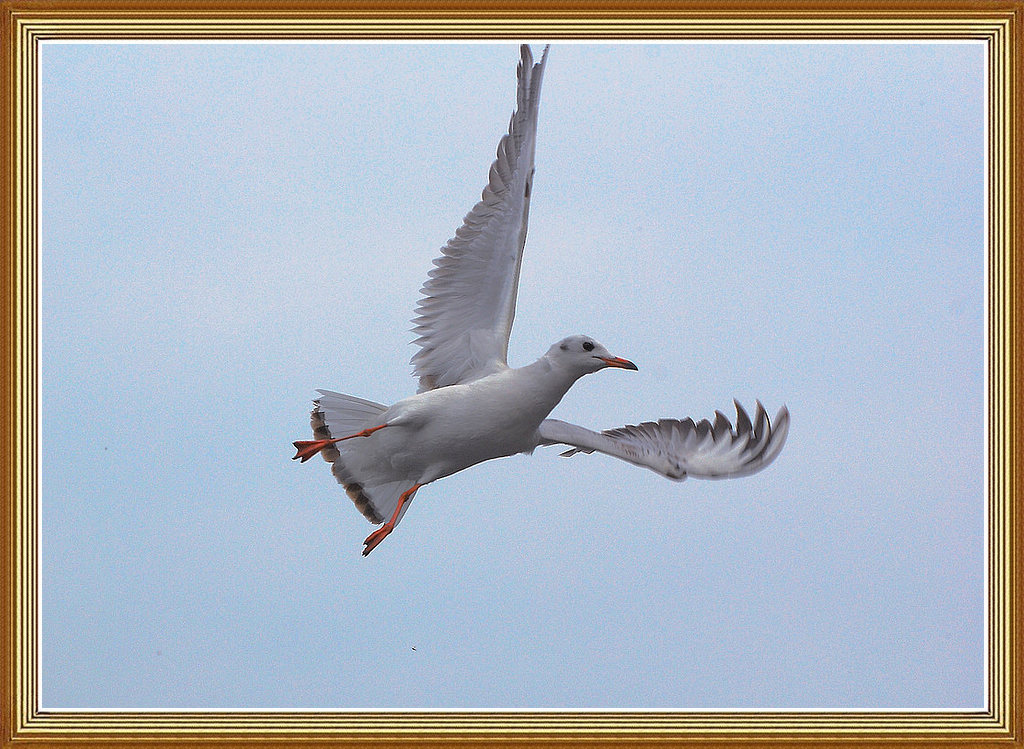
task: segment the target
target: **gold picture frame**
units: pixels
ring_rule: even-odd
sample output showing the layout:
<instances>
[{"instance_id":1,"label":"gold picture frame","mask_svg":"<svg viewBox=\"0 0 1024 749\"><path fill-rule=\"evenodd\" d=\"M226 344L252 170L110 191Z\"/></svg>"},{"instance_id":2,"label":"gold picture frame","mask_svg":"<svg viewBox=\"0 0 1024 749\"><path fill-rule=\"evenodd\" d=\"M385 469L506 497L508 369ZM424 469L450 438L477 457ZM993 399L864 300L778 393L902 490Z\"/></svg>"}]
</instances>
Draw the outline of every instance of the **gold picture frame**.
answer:
<instances>
[{"instance_id":1,"label":"gold picture frame","mask_svg":"<svg viewBox=\"0 0 1024 749\"><path fill-rule=\"evenodd\" d=\"M282 742L355 745L414 745L601 744L607 745L741 743L745 745L805 744L1022 745L1024 729L1019 575L1023 568L1021 519L1014 502L1022 483L1016 462L1022 401L1017 386L1021 280L1016 267L1021 199L1018 191L1024 2L774 3L759 9L740 1L686 5L648 0L639 3L493 2L432 3L402 0L386 7L366 1L333 4L239 2L235 0L128 2L2 0L3 138L4 337L3 420L6 456L3 466L3 745L66 746L75 743L127 745L178 742L194 745L260 746ZM971 39L985 41L988 51L987 233L989 241L987 346L988 402L988 706L976 712L833 711L741 712L214 712L48 711L39 707L38 304L38 66L39 42L48 39L374 39L399 37L525 39L607 38L722 39Z\"/></svg>"}]
</instances>

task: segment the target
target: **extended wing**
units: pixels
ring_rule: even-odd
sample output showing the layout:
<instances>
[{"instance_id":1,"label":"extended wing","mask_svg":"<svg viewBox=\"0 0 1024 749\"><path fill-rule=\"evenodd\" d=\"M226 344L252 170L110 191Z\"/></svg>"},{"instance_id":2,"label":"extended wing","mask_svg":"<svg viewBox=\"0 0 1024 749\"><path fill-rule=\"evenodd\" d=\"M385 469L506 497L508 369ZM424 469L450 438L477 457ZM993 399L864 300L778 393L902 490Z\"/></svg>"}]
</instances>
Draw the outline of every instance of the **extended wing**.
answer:
<instances>
[{"instance_id":1,"label":"extended wing","mask_svg":"<svg viewBox=\"0 0 1024 749\"><path fill-rule=\"evenodd\" d=\"M706 419L700 421L667 419L596 432L560 420L548 419L542 422L539 428L542 444L566 444L573 447L562 456L599 451L650 469L675 480L682 480L688 476L713 479L745 476L763 469L779 454L787 437L789 425L789 411L784 405L777 413L773 427L762 405L758 401L753 422L738 402L734 402L737 412L735 430L724 414L717 410L713 422Z\"/></svg>"},{"instance_id":2,"label":"extended wing","mask_svg":"<svg viewBox=\"0 0 1024 749\"><path fill-rule=\"evenodd\" d=\"M530 47L522 45L518 72L517 105L510 122L508 133L501 138L483 195L451 240L444 247L422 290L414 321L420 349L412 358L415 373L420 379L419 391L475 380L507 366L507 345L513 322L523 247L526 239L540 89L548 48L544 48L540 63L534 64Z\"/></svg>"}]
</instances>

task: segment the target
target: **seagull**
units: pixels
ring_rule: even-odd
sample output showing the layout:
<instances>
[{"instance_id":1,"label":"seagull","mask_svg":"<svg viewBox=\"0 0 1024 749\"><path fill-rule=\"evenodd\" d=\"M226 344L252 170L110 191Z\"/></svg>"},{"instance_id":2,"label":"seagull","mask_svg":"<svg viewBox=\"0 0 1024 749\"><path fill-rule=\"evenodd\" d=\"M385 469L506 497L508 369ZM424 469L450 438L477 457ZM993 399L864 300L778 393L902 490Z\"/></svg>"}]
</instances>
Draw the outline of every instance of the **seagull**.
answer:
<instances>
[{"instance_id":1,"label":"seagull","mask_svg":"<svg viewBox=\"0 0 1024 749\"><path fill-rule=\"evenodd\" d=\"M571 335L555 343L536 362L514 369L507 364L508 342L513 322L532 188L540 90L548 53L547 45L536 65L529 45L521 45L516 102L507 133L501 137L482 196L433 263L414 317L417 351L411 361L420 385L417 393L390 406L328 390L320 390L311 414L312 440L294 441L295 459L304 462L318 454L330 465L334 476L366 519L380 527L365 539L362 554L367 555L398 526L417 491L425 485L490 459L533 452L536 447L559 444L570 447L562 455L602 452L679 481L689 477L714 479L747 476L769 465L781 451L788 433L789 413L784 405L771 422L759 400L753 420L735 400L736 427L718 410L712 420L664 419L597 432L547 417L579 377L604 369L638 370L633 362L615 355L588 335Z\"/></svg>"}]
</instances>

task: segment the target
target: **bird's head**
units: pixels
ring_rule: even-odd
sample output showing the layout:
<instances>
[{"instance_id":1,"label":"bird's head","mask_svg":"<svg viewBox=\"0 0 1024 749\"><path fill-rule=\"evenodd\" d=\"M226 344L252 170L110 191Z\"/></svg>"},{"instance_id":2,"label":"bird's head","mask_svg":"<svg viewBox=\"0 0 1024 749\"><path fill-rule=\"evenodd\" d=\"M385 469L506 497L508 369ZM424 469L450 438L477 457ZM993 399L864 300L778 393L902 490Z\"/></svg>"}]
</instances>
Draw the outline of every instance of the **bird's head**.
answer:
<instances>
[{"instance_id":1,"label":"bird's head","mask_svg":"<svg viewBox=\"0 0 1024 749\"><path fill-rule=\"evenodd\" d=\"M636 365L625 359L613 356L604 346L588 336L582 335L574 335L563 339L552 346L546 354L547 358L557 365L577 372L581 375L597 371L607 367L611 367L632 370L638 370Z\"/></svg>"}]
</instances>

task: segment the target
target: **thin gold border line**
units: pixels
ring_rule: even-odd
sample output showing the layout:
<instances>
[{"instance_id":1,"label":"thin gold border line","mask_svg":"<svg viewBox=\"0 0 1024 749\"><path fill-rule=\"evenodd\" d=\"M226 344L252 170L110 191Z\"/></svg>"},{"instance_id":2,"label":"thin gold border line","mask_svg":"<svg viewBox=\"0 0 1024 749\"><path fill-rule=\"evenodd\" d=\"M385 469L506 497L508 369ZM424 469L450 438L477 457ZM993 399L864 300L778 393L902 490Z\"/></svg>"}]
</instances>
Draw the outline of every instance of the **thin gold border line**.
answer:
<instances>
[{"instance_id":1,"label":"thin gold border line","mask_svg":"<svg viewBox=\"0 0 1024 749\"><path fill-rule=\"evenodd\" d=\"M992 431L991 435L1008 434L1008 406L1010 374L1006 353L1008 342L1010 301L1009 283L1005 283L1001 295L1000 317L996 329L1005 344L995 348L997 364L1000 368L1001 397L999 403L1000 414L997 422L1000 432ZM1004 575L1008 565L1009 527L1006 504L1000 501L1000 497L1007 496L1010 490L1009 479L1010 460L1008 439L1003 441L1000 484L993 491L994 504L1000 508L999 525L992 526L992 530L1002 528L1002 537L991 542L998 554L997 569L1004 571L999 590L1005 590L1010 582ZM996 122L996 131L992 134L999 144L999 160L994 175L997 180L994 206L1005 204L1009 195L1009 147L1007 123L998 118L993 118ZM990 208L989 212L996 220L998 227L996 250L1000 252L1000 272L1002 278L1008 278L1009 228L1008 216ZM1010 598L1005 596L1002 602L999 636L996 640L992 660L999 668L1006 669L1005 655L1000 648L1009 636ZM1010 69L1000 66L1001 84L998 89L1000 110L1005 110L1010 104L1008 89L1010 82ZM1007 690L1009 672L1001 674L1002 691L998 692L1000 714L1008 719L1009 694ZM989 294L997 293L999 288L993 288Z\"/></svg>"},{"instance_id":2,"label":"thin gold border line","mask_svg":"<svg viewBox=\"0 0 1024 749\"><path fill-rule=\"evenodd\" d=\"M27 261L22 265L19 277L19 294L23 300L17 322L21 345L21 352L25 375L19 381L17 393L17 412L19 435L17 476L19 496L31 497L33 501L26 504L19 503L19 562L25 572L19 603L19 620L23 643L20 649L21 667L32 669L24 675L21 691L22 700L35 700L35 693L32 686L36 676L35 644L30 636L34 593L32 584L34 576L29 556L31 533L30 517L26 517L38 500L28 484L28 458L31 445L25 443L32 434L25 411L26 379L31 380L32 357L26 349L32 340L26 322L31 296L29 276L33 273L31 262L33 249L29 235L31 224L28 218L28 207L23 197L19 195L19 237L23 245L23 256ZM29 30L22 27L22 61L26 78L20 91L19 118L21 137L19 142L22 158L19 180L21 185L31 185L34 163L26 142L32 132L29 111L35 98L32 77L34 57L32 50L33 41Z\"/></svg>"},{"instance_id":3,"label":"thin gold border line","mask_svg":"<svg viewBox=\"0 0 1024 749\"><path fill-rule=\"evenodd\" d=\"M75 733L95 736L137 734L157 737L186 730L196 736L252 734L256 730L262 735L290 734L299 731L312 734L334 734L339 733L401 735L431 733L439 736L453 733L478 736L510 731L520 732L581 735L636 734L698 734L706 736L732 736L754 732L767 733L765 715L724 723L714 721L716 714L695 714L688 721L677 716L656 721L643 719L645 714L623 713L600 720L592 713L542 714L523 713L514 715L459 713L416 715L374 715L372 719L360 720L349 713L338 716L328 714L312 719L301 716L281 716L276 722L259 713L218 713L201 722L194 714L182 713L167 716L166 723L156 725L149 718L123 721L112 725L101 718L97 723L54 722L52 726L36 725L30 734L40 736L65 734L70 727ZM1006 738L1005 727L994 722L977 721L960 725L943 722L909 731L905 724L852 722L844 727L836 727L832 714L805 722L792 720L782 723L770 722L770 735L775 737L824 734L834 738L869 735L879 737L923 738L959 735L964 738Z\"/></svg>"},{"instance_id":4,"label":"thin gold border line","mask_svg":"<svg viewBox=\"0 0 1024 749\"><path fill-rule=\"evenodd\" d=\"M616 24L580 30L577 24L571 33L550 24L539 24L528 31L518 27L498 30L489 24L482 24L474 34L462 26L457 34L447 23L437 25L417 24L404 30L387 24L367 23L354 28L351 23L333 30L318 24L315 38L322 40L340 39L373 41L388 32L389 37L409 40L432 39L442 36L453 39L483 39L518 38L524 36L562 39L627 40L636 38L666 40L753 40L763 38L766 30L760 24L747 28L737 26L716 34L709 28L682 27L671 30L660 24L658 33L647 27L628 29ZM235 39L246 36L283 40L310 36L311 24L274 24L272 29L266 24L191 23L185 31L179 25L166 22L139 23L131 22L114 32L109 25L82 24L75 35L82 40L122 39L128 33L139 39ZM991 26L979 25L965 34L963 26L943 23L928 29L901 29L899 24L888 22L876 25L851 27L838 32L833 27L827 35L818 24L788 28L773 27L772 39L800 41L813 39L856 40L896 37L907 39L939 40L972 38L987 39L993 35ZM66 38L62 28L39 26L34 30L39 39Z\"/></svg>"},{"instance_id":5,"label":"thin gold border line","mask_svg":"<svg viewBox=\"0 0 1024 749\"><path fill-rule=\"evenodd\" d=\"M1001 157L1002 151L998 136L998 118L989 116L986 134L989 159L986 188L988 203L986 207L986 232L989 244L989 287L986 291L989 300L988 329L988 341L989 359L986 366L989 386L989 399L987 406L989 417L988 453L990 457L990 467L986 515L991 529L997 528L1001 517L998 499L1002 480L1004 462L995 433L995 425L1001 423L1002 411L1000 405L1002 394L1001 364L999 360L999 333L1004 305L999 295L999 281L1002 269L1002 257L998 250L999 234L995 213L991 208L998 203L998 170L994 167ZM999 639L992 634L1001 631L1003 619L995 593L1001 573L997 540L994 534L990 532L988 542L987 564L989 575L987 610L988 626L990 640L988 644L989 678L988 690L990 711L996 716L1002 716L1002 668L993 655ZM997 111L1001 103L1000 92L1002 77L999 65L1000 50L994 38L990 43L988 55L990 111Z\"/></svg>"},{"instance_id":6,"label":"thin gold border line","mask_svg":"<svg viewBox=\"0 0 1024 749\"><path fill-rule=\"evenodd\" d=\"M1000 141L1003 158L993 167L1002 170L1000 201L995 206L1004 205L1007 209L1004 213L990 207L990 213L998 217L1001 228L1000 238L1005 282L1002 294L1004 309L1001 323L1004 345L999 348L1002 369L1000 373L1004 389L1001 405L1004 411L999 427L1004 435L1003 456L1005 463L1003 474L1003 515L1000 526L993 526L989 536L994 538L996 529L1002 528L999 544L1003 555L1000 561L1007 576L999 590L1004 593L1003 608L1004 619L997 647L991 649L994 661L1004 668L1001 714L1006 718L1008 730L1020 730L1020 703L1014 704L1010 688L1020 666L1014 661L1018 654L1013 648L1020 643L1019 636L1014 641L1016 627L1014 603L1019 601L1015 564L1014 533L1016 526L1016 511L1013 499L1015 490L1013 455L1017 454L1017 437L1013 419L1013 407L1018 398L1015 392L1015 375L1013 370L1015 338L1013 285L1015 281L1016 220L1021 207L1014 202L1017 194L1015 142L1012 129L1017 121L1017 107L1019 103L1013 94L1020 84L1017 78L1022 51L1019 47L1021 35L1018 18L1012 15L1007 21L1005 43L1009 48L1005 54L1004 80L1000 92L1005 118L1000 120Z\"/></svg>"},{"instance_id":7,"label":"thin gold border line","mask_svg":"<svg viewBox=\"0 0 1024 749\"><path fill-rule=\"evenodd\" d=\"M13 184L32 191L12 190L14 257L16 361L24 375L13 382L16 455L13 478L16 497L38 500L37 449L38 374L31 344L38 341L38 307L33 279L38 267L38 203L29 196L37 195L38 44L43 39L123 37L125 33L174 38L221 35L237 38L242 30L265 37L309 36L320 40L332 34L347 38L408 33L413 39L454 31L457 37L524 35L530 31L576 36L627 38L632 32L650 38L682 38L689 33L725 39L770 32L837 39L864 36L983 38L989 41L990 92L988 225L990 233L990 422L989 551L990 672L989 712L931 713L868 712L834 713L561 713L253 713L84 713L38 711L38 563L32 541L38 546L39 502L15 502L14 639L16 734L42 736L64 734L70 729L115 737L131 733L158 736L189 730L202 737L289 733L368 735L490 736L512 730L528 735L720 736L752 731L776 737L818 734L928 737L933 734L1006 737L1014 704L1010 688L1015 663L1007 647L1014 623L1013 568L1012 509L1004 500L1014 478L1009 440L999 447L996 432L1009 436L1012 374L1008 349L1013 299L1006 274L1012 270L1013 216L998 212L1014 196L1013 146L1009 124L1013 122L1015 31L1013 19L957 24L945 13L940 20L888 18L874 22L823 20L773 24L769 14L721 30L721 17L683 21L559 20L458 20L425 22L319 18L286 23L275 20L241 23L218 12L216 19L188 23L177 17L139 22L97 18L86 22L57 23L38 13L14 19L13 118L21 130L13 134Z\"/></svg>"},{"instance_id":8,"label":"thin gold border line","mask_svg":"<svg viewBox=\"0 0 1024 749\"><path fill-rule=\"evenodd\" d=\"M37 663L37 644L33 632L36 573L31 557L32 521L38 497L33 490L30 473L34 447L31 415L26 407L28 394L34 379L34 361L30 348L33 338L29 320L32 313L34 257L33 224L31 216L35 193L27 191L16 193L20 256L28 261L19 264L17 280L20 303L16 320L21 371L25 374L16 381L17 466L15 474L17 496L31 498L30 503L17 502L18 554L22 583L19 587L18 622L20 629L19 647L17 655L23 676L18 687L23 706L19 717L23 720L34 710ZM35 179L36 166L32 147L34 123L36 48L30 29L22 26L19 30L23 76L19 83L16 117L19 124L19 137L16 142L19 152L18 184L32 189Z\"/></svg>"},{"instance_id":9,"label":"thin gold border line","mask_svg":"<svg viewBox=\"0 0 1024 749\"><path fill-rule=\"evenodd\" d=\"M989 533L990 563L989 609L991 618L989 655L990 673L990 708L1002 724L1008 727L1009 709L1009 673L1006 667L1005 638L1009 634L1010 600L1008 596L999 597L999 592L1007 589L1008 581L1005 576L1010 528L1003 499L1009 489L1008 472L1011 463L1008 452L1009 444L1004 440L1001 449L996 435L1007 435L1009 361L1001 342L1008 342L1009 284L1000 285L1001 279L1007 279L1008 221L995 207L1004 204L1009 195L1008 134L1004 119L990 116L989 139L991 153L988 213L990 248L996 271L990 278L989 298L994 301L990 331L991 380L994 397L990 402L992 410L992 428L989 435L991 455L998 456L990 480L990 529ZM1007 67L998 63L1007 57L1006 42L1010 35L1007 27L1004 33L993 39L989 66L993 76L991 112L1003 112L1009 103L1008 88L1010 82Z\"/></svg>"},{"instance_id":10,"label":"thin gold border line","mask_svg":"<svg viewBox=\"0 0 1024 749\"><path fill-rule=\"evenodd\" d=\"M125 32L173 38L237 37L249 34L276 39L298 36L316 39L402 37L487 38L537 36L567 38L624 38L685 39L691 36L714 39L764 37L768 30L773 37L841 39L890 35L902 38L965 37L965 32L987 38L1006 28L1006 15L995 13L936 13L931 17L879 12L872 18L822 13L820 19L764 13L736 14L710 14L701 18L678 18L662 13L639 19L637 15L574 19L569 17L503 18L415 14L405 17L383 16L373 13L346 15L327 11L292 14L252 11L232 13L228 11L205 12L198 11L185 13L142 12L129 19L115 18L96 12L20 14L18 22L30 27L38 38L85 37L89 38L122 37Z\"/></svg>"},{"instance_id":11,"label":"thin gold border line","mask_svg":"<svg viewBox=\"0 0 1024 749\"><path fill-rule=\"evenodd\" d=\"M32 669L29 691L38 706L40 697L41 631L40 593L41 497L38 473L41 469L38 399L39 373L40 362L37 356L32 356L29 380L25 384L24 396L27 402L23 416L37 426L32 431L26 454L35 458L23 468L29 495L35 498L28 517L32 543L26 551L25 558L31 565L32 572L29 588L27 631L34 641L31 656ZM26 142L26 149L34 158L29 174L32 193L35 197L25 214L31 251L28 265L33 271L33 276L26 279L25 292L27 304L25 323L28 334L27 341L33 341L36 351L40 345L38 284L32 282L32 278L39 278L39 197L39 106L39 38L34 36L30 53L34 62L31 68L30 90L35 93L30 108L26 108L26 117L31 119L31 124L27 123L29 136Z\"/></svg>"},{"instance_id":12,"label":"thin gold border line","mask_svg":"<svg viewBox=\"0 0 1024 749\"><path fill-rule=\"evenodd\" d=\"M990 456L989 495L987 500L988 510L987 515L990 528L997 528L1001 515L998 499L1003 480L1003 467L1005 463L998 441L994 439L995 425L1001 423L1002 417L1001 403L1003 395L1001 372L1002 367L999 357L999 331L1005 305L1000 297L998 283L1002 273L1003 259L997 248L999 244L999 230L992 206L997 204L999 199L998 174L993 165L1001 156L1002 150L998 135L998 118L990 117L986 134L989 154L989 165L986 188L989 204L986 208L986 233L989 240L990 266L995 271L989 275L988 295L990 306L988 322L989 328L989 359L987 376L990 392L988 405L990 426L988 452ZM999 564L1000 557L995 535L989 534L988 566L991 583L988 597L989 637L994 632L1002 631L1003 617L993 592L997 586L995 581L1002 573ZM994 715L1002 715L1002 669L996 658L991 657L999 638L995 637L989 642L989 704ZM1001 105L1001 71L995 63L999 56L999 51L994 42L989 53L991 110Z\"/></svg>"},{"instance_id":13,"label":"thin gold border line","mask_svg":"<svg viewBox=\"0 0 1024 749\"><path fill-rule=\"evenodd\" d=\"M34 226L34 223L31 218L30 208L26 206L22 206L22 214L23 220L28 227ZM21 327L26 333L30 341L35 331L34 326L28 321L27 316ZM26 298L30 298L31 289L28 288L27 279L23 275L21 286L23 292L30 292L26 294ZM25 148L30 148L29 143L34 142L35 138L34 139L35 132L31 129L27 128L24 132L30 133L30 137L26 140L29 142L25 144ZM35 49L35 41L33 38L33 43L26 45L26 53L27 57L31 57L31 53L27 52L30 48L34 53ZM28 90L35 90L35 80L33 79L27 87ZM27 114L31 109L31 107L24 107L22 110L22 114L27 118ZM34 598L34 596L30 585L30 589L27 592L26 599L30 598ZM395 716L390 716L388 720L389 724L393 726ZM27 622L26 631L31 631L34 629L32 625ZM28 71L34 71L34 66L30 64L26 66ZM29 182L34 185L34 174L29 177ZM28 559L29 554L22 555L23 561ZM23 479L29 475L27 472L23 472ZM37 655L34 651L30 651L33 656ZM29 245L33 244L30 239L28 239ZM32 607L28 605L28 610L31 611ZM266 716L260 716L260 719L264 719ZM587 715L588 719L594 716ZM24 412L22 412L22 418L24 418ZM31 390L31 388L26 388L26 390ZM31 659L35 661L35 656ZM37 258L33 257L33 261ZM23 482L26 484L29 482ZM89 721L90 724L93 721Z\"/></svg>"},{"instance_id":14,"label":"thin gold border line","mask_svg":"<svg viewBox=\"0 0 1024 749\"><path fill-rule=\"evenodd\" d=\"M24 699L34 700L36 693L34 689L37 671L36 644L31 634L34 618L35 583L36 573L31 563L32 513L38 502L31 485L29 458L33 453L31 421L26 408L27 395L33 378L33 358L28 350L23 349L26 376L19 382L18 399L18 423L22 441L19 445L18 485L33 501L20 507L20 529L19 560L26 572L21 601L20 622L25 640L22 649L22 666L30 668L21 692ZM29 29L24 29L22 35L24 46L22 59L25 66L26 80L21 92L23 99L19 109L22 138L20 145L25 158L19 176L23 184L31 188L36 167L30 144L33 125L31 115L35 101L35 42ZM19 293L24 300L18 321L18 326L23 346L30 346L33 340L28 323L32 299L31 277L34 273L33 258L35 248L31 237L32 225L30 216L32 199L21 202L19 214L26 261L19 277Z\"/></svg>"}]
</instances>

